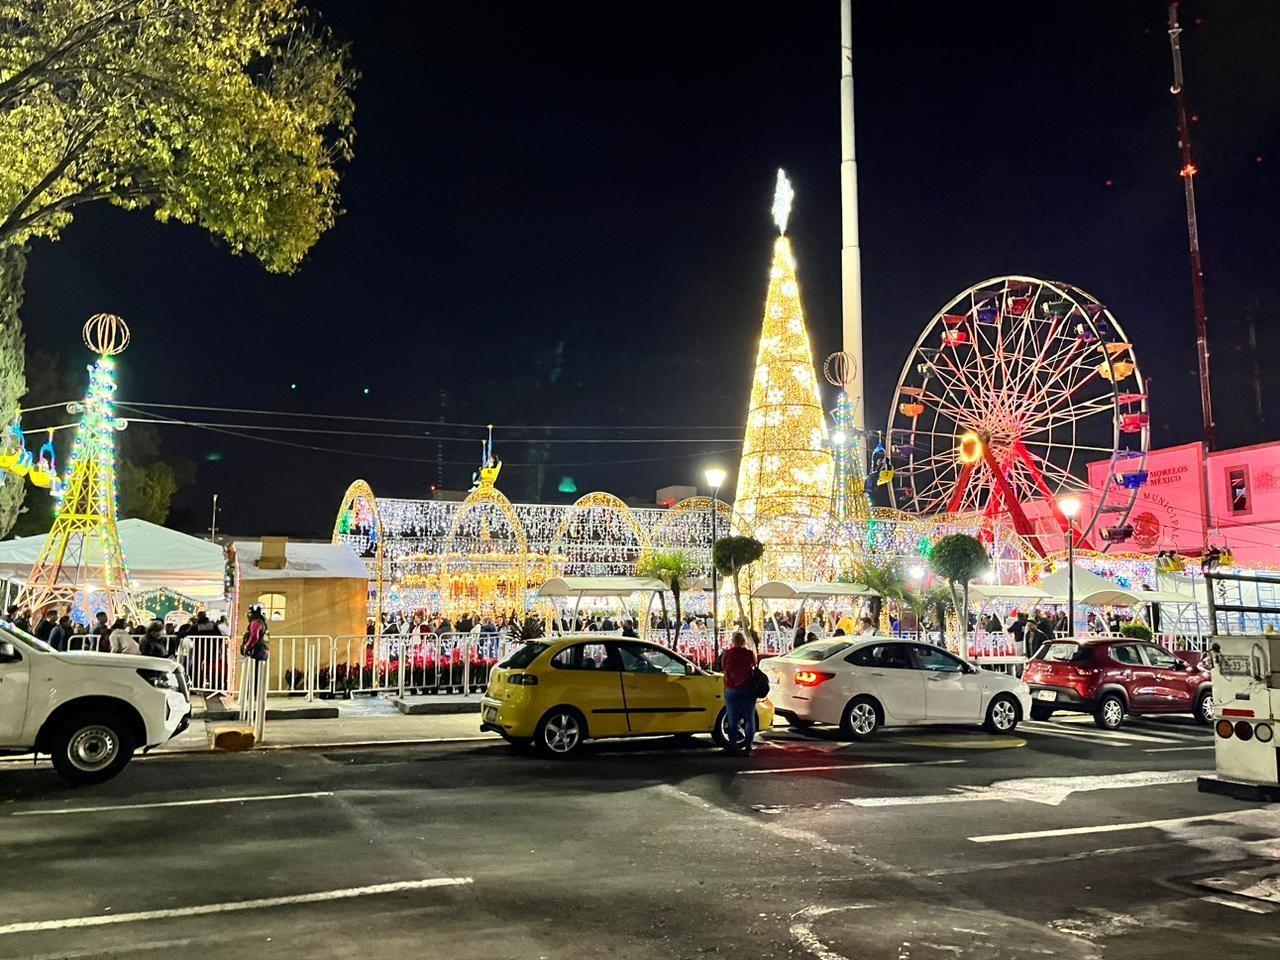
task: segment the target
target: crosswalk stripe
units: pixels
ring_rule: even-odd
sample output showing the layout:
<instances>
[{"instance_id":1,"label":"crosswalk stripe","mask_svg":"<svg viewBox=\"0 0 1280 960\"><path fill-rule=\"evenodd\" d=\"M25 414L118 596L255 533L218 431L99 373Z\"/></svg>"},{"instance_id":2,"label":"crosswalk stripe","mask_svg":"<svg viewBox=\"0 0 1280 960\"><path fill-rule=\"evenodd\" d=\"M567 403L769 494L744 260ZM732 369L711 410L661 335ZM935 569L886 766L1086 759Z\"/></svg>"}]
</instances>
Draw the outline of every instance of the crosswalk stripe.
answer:
<instances>
[{"instance_id":1,"label":"crosswalk stripe","mask_svg":"<svg viewBox=\"0 0 1280 960\"><path fill-rule=\"evenodd\" d=\"M1101 743L1107 746L1122 748L1133 746L1133 743L1103 740L1085 733L1078 733L1062 731L1035 729L1030 728L1026 722L1019 726L1019 731L1029 736L1039 736L1064 739L1079 743Z\"/></svg>"},{"instance_id":2,"label":"crosswalk stripe","mask_svg":"<svg viewBox=\"0 0 1280 960\"><path fill-rule=\"evenodd\" d=\"M1202 740L1207 734L1199 728L1191 727L1174 727L1131 718L1127 722L1124 730L1138 732L1143 734L1171 739ZM1059 717L1055 715L1052 723L1097 729L1091 716L1081 714Z\"/></svg>"},{"instance_id":3,"label":"crosswalk stripe","mask_svg":"<svg viewBox=\"0 0 1280 960\"><path fill-rule=\"evenodd\" d=\"M1065 734L1110 740L1121 740L1133 742L1145 742L1157 744L1171 742L1166 739L1128 732L1104 730L1096 727L1086 733L1082 731L1063 731L1056 725L1049 721L1025 721L1023 726L1031 730L1060 732Z\"/></svg>"}]
</instances>

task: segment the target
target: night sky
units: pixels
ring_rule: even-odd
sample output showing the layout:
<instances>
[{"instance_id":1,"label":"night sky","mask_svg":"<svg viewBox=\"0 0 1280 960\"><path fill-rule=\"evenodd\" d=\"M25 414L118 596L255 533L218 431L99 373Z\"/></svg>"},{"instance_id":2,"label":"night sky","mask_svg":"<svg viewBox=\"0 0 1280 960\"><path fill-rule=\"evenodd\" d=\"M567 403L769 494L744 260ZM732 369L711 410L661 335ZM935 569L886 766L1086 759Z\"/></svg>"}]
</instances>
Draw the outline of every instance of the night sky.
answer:
<instances>
[{"instance_id":1,"label":"night sky","mask_svg":"<svg viewBox=\"0 0 1280 960\"><path fill-rule=\"evenodd\" d=\"M786 167L798 193L790 230L817 360L839 347L838 10L837 3L389 3L312 0L338 35L350 41L358 70L356 157L344 172L344 215L292 277L269 275L252 259L231 256L201 231L106 207L83 210L58 243L36 242L30 259L24 315L31 347L86 361L78 329L91 312L112 311L128 319L135 341L122 358L120 399L498 425L496 448L507 464L499 485L514 498L568 501L558 481L649 499L665 483L694 483L711 461L735 468L774 235L769 213L776 167ZM1164 3L859 3L855 7L855 59L869 422L882 425L900 367L922 327L949 298L976 281L1008 272L1063 279L1098 295L1125 325L1151 383L1154 447L1197 439L1200 425L1186 237ZM1184 58L1192 112L1220 447L1275 438L1280 405L1255 415L1244 319L1254 312L1265 395L1275 393L1280 328L1280 4L1263 0L1183 4ZM252 419L324 429L472 438L467 442L275 433L272 438L346 451L314 452L182 427L161 428L164 453L198 460L198 481L176 499L189 524L207 523L209 496L219 492L227 532L326 535L346 484L363 476L381 496L422 496L431 484L464 488L479 450L477 428ZM655 436L701 438L706 444L527 444L515 440ZM246 415L167 412L174 416L248 423ZM589 427L578 431L515 430L515 425Z\"/></svg>"}]
</instances>

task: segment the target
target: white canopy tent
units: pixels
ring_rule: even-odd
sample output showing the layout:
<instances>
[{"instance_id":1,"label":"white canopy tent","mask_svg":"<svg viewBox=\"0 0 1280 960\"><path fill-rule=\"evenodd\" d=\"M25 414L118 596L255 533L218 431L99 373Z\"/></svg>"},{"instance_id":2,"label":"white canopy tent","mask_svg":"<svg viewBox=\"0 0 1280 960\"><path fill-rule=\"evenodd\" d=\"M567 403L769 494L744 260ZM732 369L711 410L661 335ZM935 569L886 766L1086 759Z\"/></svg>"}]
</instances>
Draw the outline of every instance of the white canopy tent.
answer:
<instances>
[{"instance_id":1,"label":"white canopy tent","mask_svg":"<svg viewBox=\"0 0 1280 960\"><path fill-rule=\"evenodd\" d=\"M1039 586L1024 584L1013 584L1007 585L997 584L971 583L969 588L971 600L975 600L980 603L984 601L1048 601L1051 597L1047 591Z\"/></svg>"},{"instance_id":2,"label":"white canopy tent","mask_svg":"<svg viewBox=\"0 0 1280 960\"><path fill-rule=\"evenodd\" d=\"M127 519L118 522L119 534L134 590L140 593L164 587L214 608L220 608L224 599L225 554L221 545L139 519ZM45 542L47 535L37 535L0 542L0 578L20 583L25 581Z\"/></svg>"},{"instance_id":3,"label":"white canopy tent","mask_svg":"<svg viewBox=\"0 0 1280 960\"><path fill-rule=\"evenodd\" d=\"M647 632L650 611L655 596L661 598L665 609L664 593L668 588L661 580L653 578L618 576L548 578L539 588L537 593L539 597L558 599L574 598L572 619L576 622L583 597L604 598L617 598L625 615L632 616L641 633ZM627 607L627 599L639 593L648 594L645 615L632 615ZM558 616L553 623L553 633L559 632L560 625Z\"/></svg>"},{"instance_id":4,"label":"white canopy tent","mask_svg":"<svg viewBox=\"0 0 1280 960\"><path fill-rule=\"evenodd\" d=\"M768 602L779 600L797 601L797 614L802 613L805 602L812 599L827 600L840 598L853 599L863 599L880 595L866 584L852 583L834 583L774 580L763 583L751 593L751 599L763 601L767 619L773 620L773 630L765 632L765 652L780 653L789 638L785 637L774 613L769 610Z\"/></svg>"},{"instance_id":5,"label":"white canopy tent","mask_svg":"<svg viewBox=\"0 0 1280 960\"><path fill-rule=\"evenodd\" d=\"M814 598L853 597L865 597L878 596L877 592L864 584L852 583L829 583L775 580L766 582L755 589L750 598L764 600L787 599L803 601Z\"/></svg>"}]
</instances>

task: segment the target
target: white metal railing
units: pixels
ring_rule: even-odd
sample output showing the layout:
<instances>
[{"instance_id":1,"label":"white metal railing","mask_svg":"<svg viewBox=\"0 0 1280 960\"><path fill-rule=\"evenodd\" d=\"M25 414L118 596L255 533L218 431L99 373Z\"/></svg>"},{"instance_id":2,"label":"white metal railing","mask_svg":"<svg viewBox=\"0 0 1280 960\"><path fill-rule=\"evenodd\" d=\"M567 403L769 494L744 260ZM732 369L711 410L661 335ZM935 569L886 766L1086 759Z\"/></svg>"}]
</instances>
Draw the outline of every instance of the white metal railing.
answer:
<instances>
[{"instance_id":1,"label":"white metal railing","mask_svg":"<svg viewBox=\"0 0 1280 960\"><path fill-rule=\"evenodd\" d=\"M66 652L98 652L100 649L100 638L96 635L77 634L67 638L66 646Z\"/></svg>"},{"instance_id":2,"label":"white metal railing","mask_svg":"<svg viewBox=\"0 0 1280 960\"><path fill-rule=\"evenodd\" d=\"M230 693L235 685L236 648L234 639L220 634L204 635L188 634L180 640L167 635L166 639L170 644L177 643L177 649L174 656L186 675L191 693L200 695ZM98 652L100 648L100 637L90 634L78 634L68 638L67 652ZM134 641L140 644L144 634L132 634Z\"/></svg>"},{"instance_id":3,"label":"white metal railing","mask_svg":"<svg viewBox=\"0 0 1280 960\"><path fill-rule=\"evenodd\" d=\"M347 635L269 636L270 656L264 681L266 694L301 696L307 699L377 693L455 693L467 695L484 692L491 667L521 642L507 633L432 634L408 633L379 636ZM235 683L236 677L228 676L228 687Z\"/></svg>"},{"instance_id":4,"label":"white metal railing","mask_svg":"<svg viewBox=\"0 0 1280 960\"><path fill-rule=\"evenodd\" d=\"M177 659L187 677L192 694L228 694L234 689L237 657L236 641L231 637L220 635L188 634L178 644Z\"/></svg>"},{"instance_id":5,"label":"white metal railing","mask_svg":"<svg viewBox=\"0 0 1280 960\"><path fill-rule=\"evenodd\" d=\"M253 731L255 746L263 741L265 732L266 706L271 664L268 660L257 660L241 656L239 660L239 668L237 672L240 678L237 693L237 701L240 707L240 721L250 726Z\"/></svg>"}]
</instances>

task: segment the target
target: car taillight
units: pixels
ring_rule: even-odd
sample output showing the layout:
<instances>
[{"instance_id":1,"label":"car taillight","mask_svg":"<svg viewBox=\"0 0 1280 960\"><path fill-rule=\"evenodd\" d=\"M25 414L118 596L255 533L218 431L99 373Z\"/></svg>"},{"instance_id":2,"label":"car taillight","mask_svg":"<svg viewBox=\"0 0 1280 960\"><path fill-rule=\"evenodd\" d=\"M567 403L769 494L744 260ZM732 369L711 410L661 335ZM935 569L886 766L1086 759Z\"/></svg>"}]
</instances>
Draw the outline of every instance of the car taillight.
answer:
<instances>
[{"instance_id":1,"label":"car taillight","mask_svg":"<svg viewBox=\"0 0 1280 960\"><path fill-rule=\"evenodd\" d=\"M536 675L527 673L512 673L507 679L509 683L516 685L538 685L538 679Z\"/></svg>"},{"instance_id":2,"label":"car taillight","mask_svg":"<svg viewBox=\"0 0 1280 960\"><path fill-rule=\"evenodd\" d=\"M834 674L830 673L810 670L802 670L795 673L793 680L798 685L808 687L813 687L833 678Z\"/></svg>"},{"instance_id":3,"label":"car taillight","mask_svg":"<svg viewBox=\"0 0 1280 960\"><path fill-rule=\"evenodd\" d=\"M1216 725L1216 732L1219 737L1225 739L1229 738L1233 735L1234 727L1231 721L1227 720L1219 720Z\"/></svg>"}]
</instances>

